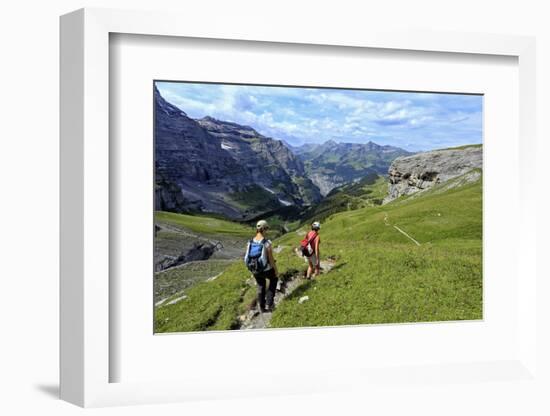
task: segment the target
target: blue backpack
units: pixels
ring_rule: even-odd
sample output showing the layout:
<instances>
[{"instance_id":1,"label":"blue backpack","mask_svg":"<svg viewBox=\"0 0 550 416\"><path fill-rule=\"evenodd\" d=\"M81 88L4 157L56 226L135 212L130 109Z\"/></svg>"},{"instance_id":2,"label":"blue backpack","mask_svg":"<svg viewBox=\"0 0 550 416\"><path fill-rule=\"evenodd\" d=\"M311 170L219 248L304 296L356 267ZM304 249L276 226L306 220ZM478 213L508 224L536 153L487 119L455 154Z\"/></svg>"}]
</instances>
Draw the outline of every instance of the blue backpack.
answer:
<instances>
[{"instance_id":1,"label":"blue backpack","mask_svg":"<svg viewBox=\"0 0 550 416\"><path fill-rule=\"evenodd\" d=\"M267 267L268 263L264 245L267 240L263 239L259 242L253 240L249 240L247 252L244 259L246 266L251 273L256 274L263 272Z\"/></svg>"}]
</instances>

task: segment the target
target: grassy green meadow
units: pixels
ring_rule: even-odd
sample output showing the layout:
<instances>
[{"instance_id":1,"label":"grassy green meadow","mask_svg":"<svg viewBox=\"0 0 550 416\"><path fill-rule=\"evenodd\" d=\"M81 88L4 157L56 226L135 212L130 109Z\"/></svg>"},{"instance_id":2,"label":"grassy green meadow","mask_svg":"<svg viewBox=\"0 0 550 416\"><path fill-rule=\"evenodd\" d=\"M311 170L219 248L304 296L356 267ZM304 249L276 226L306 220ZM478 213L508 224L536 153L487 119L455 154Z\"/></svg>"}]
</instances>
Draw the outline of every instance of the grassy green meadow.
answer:
<instances>
[{"instance_id":1,"label":"grassy green meadow","mask_svg":"<svg viewBox=\"0 0 550 416\"><path fill-rule=\"evenodd\" d=\"M482 183L480 179L475 182L449 189L442 184L414 197L403 197L383 206L372 202L384 196L384 184L378 180L358 185L358 189L345 194L361 200L350 207L347 195L344 206L335 207L344 194L333 193L333 204L314 214L324 217L321 232L321 260L330 257L336 261L334 268L314 281L305 281L275 309L270 324L271 328L459 320L482 319ZM155 309L155 332L177 332L234 329L239 327L238 316L246 311L255 296L255 286L241 260L225 264L220 276L212 281L200 281L185 291L186 298L174 304L163 304ZM216 233L251 237L251 228L225 220L158 212L159 219L202 233ZM283 248L276 256L280 274L289 277L305 269L304 261L293 253L307 225L273 240L274 246ZM419 242L419 246L393 226L398 227ZM298 298L308 295L310 300L299 305Z\"/></svg>"},{"instance_id":2,"label":"grassy green meadow","mask_svg":"<svg viewBox=\"0 0 550 416\"><path fill-rule=\"evenodd\" d=\"M208 216L204 216L180 214L169 212L157 211L155 214L155 222L162 223L190 230L190 231L204 235L210 235L243 236L247 237L250 233L250 227L237 223L221 219L213 218Z\"/></svg>"}]
</instances>

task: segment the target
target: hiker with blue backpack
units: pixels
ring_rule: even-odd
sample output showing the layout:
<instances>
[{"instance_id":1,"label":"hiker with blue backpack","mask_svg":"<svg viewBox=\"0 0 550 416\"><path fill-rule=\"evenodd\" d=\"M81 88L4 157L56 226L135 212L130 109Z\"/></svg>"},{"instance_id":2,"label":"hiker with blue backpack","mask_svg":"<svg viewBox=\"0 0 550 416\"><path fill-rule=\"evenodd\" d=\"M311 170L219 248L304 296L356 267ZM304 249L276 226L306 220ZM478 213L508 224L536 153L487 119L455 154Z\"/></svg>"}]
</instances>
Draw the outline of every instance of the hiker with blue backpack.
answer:
<instances>
[{"instance_id":1,"label":"hiker with blue backpack","mask_svg":"<svg viewBox=\"0 0 550 416\"><path fill-rule=\"evenodd\" d=\"M247 267L253 275L257 284L257 294L258 304L261 312L269 312L273 310L275 293L277 286L278 278L278 274L273 254L271 241L265 237L269 228L268 223L264 220L259 220L256 226L256 236L248 242L244 260Z\"/></svg>"}]
</instances>

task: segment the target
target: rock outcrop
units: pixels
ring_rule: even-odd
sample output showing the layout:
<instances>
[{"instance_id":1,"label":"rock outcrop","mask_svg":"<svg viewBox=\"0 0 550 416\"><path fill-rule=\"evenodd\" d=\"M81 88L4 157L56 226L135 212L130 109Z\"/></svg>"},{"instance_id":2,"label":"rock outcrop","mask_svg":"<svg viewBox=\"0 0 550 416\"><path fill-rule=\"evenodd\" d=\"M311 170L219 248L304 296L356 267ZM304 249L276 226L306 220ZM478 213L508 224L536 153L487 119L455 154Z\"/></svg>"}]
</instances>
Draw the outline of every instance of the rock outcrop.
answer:
<instances>
[{"instance_id":1,"label":"rock outcrop","mask_svg":"<svg viewBox=\"0 0 550 416\"><path fill-rule=\"evenodd\" d=\"M411 194L428 189L437 184L446 182L452 179L465 175L465 181L473 181L480 177L482 166L482 145L474 145L461 148L453 148L420 153L411 156L399 157L393 161L388 171L389 181L389 196L383 201L386 203L401 196Z\"/></svg>"},{"instance_id":2,"label":"rock outcrop","mask_svg":"<svg viewBox=\"0 0 550 416\"><path fill-rule=\"evenodd\" d=\"M174 267L193 261L202 261L210 258L220 246L219 244L204 242L196 242L191 249L175 258L171 258L165 257L155 265L157 271L165 270Z\"/></svg>"},{"instance_id":3,"label":"rock outcrop","mask_svg":"<svg viewBox=\"0 0 550 416\"><path fill-rule=\"evenodd\" d=\"M201 211L203 207L202 201L198 200L193 201L185 198L180 187L174 183L164 178L164 176L157 170L157 176L155 180L155 210L183 213Z\"/></svg>"}]
</instances>

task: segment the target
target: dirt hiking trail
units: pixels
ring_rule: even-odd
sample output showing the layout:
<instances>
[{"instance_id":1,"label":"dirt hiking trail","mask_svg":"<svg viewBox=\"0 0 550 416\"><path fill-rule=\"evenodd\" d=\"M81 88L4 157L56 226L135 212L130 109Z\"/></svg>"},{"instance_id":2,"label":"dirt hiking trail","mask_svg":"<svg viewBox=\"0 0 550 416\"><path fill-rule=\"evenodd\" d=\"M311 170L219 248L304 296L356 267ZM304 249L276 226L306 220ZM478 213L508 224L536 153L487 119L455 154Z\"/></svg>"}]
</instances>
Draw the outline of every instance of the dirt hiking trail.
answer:
<instances>
[{"instance_id":1,"label":"dirt hiking trail","mask_svg":"<svg viewBox=\"0 0 550 416\"><path fill-rule=\"evenodd\" d=\"M276 309L279 304L295 290L300 286L309 280L305 279L305 270L307 267L308 261L306 257L303 257L305 265L303 269L285 279L280 278L278 283L274 301ZM239 317L241 324L240 329L262 329L269 328L269 324L272 316L272 312L260 312L255 301L249 311ZM321 275L329 273L337 262L331 258L320 261L320 271ZM302 257L298 249L294 249L295 255ZM279 246L274 251L279 252L284 248ZM256 289L254 282L254 291Z\"/></svg>"}]
</instances>

